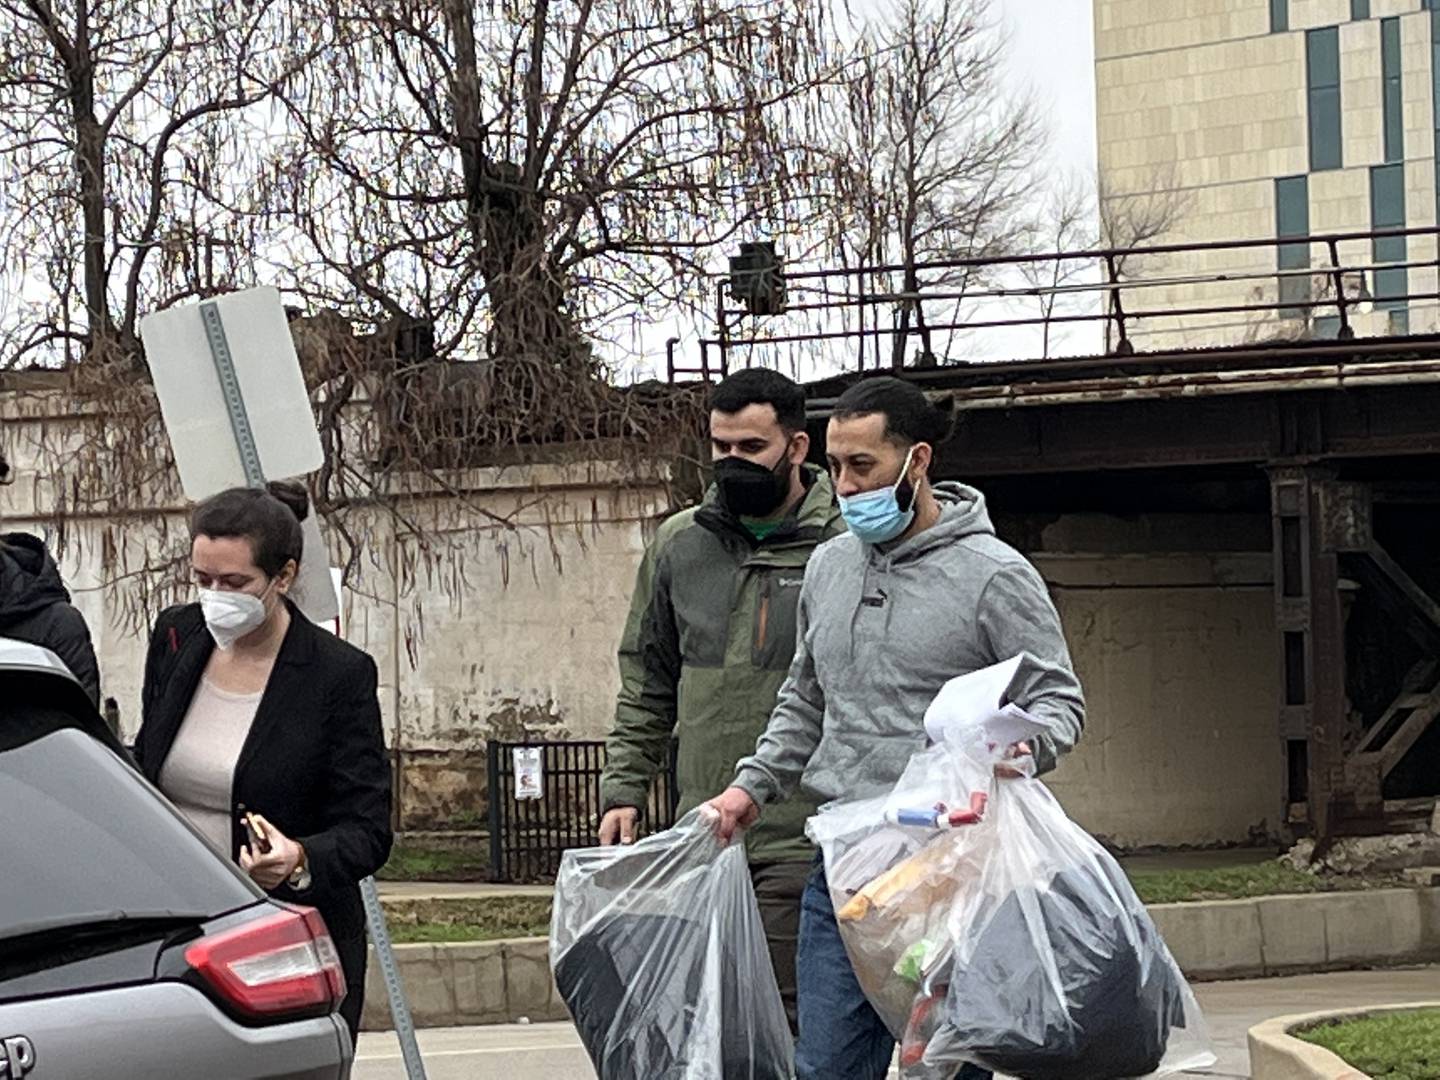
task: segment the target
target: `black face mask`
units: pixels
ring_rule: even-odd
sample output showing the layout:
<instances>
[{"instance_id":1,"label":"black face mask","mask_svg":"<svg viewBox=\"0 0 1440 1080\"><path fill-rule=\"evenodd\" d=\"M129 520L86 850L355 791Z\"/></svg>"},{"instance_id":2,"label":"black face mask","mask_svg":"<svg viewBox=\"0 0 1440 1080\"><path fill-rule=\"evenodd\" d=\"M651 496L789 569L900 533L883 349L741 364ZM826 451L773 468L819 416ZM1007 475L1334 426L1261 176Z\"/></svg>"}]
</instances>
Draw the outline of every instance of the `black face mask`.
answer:
<instances>
[{"instance_id":1,"label":"black face mask","mask_svg":"<svg viewBox=\"0 0 1440 1080\"><path fill-rule=\"evenodd\" d=\"M713 470L721 501L733 515L745 517L765 517L775 512L785 500L791 489L791 462L785 452L775 467L771 468L739 457L724 457L714 463Z\"/></svg>"}]
</instances>

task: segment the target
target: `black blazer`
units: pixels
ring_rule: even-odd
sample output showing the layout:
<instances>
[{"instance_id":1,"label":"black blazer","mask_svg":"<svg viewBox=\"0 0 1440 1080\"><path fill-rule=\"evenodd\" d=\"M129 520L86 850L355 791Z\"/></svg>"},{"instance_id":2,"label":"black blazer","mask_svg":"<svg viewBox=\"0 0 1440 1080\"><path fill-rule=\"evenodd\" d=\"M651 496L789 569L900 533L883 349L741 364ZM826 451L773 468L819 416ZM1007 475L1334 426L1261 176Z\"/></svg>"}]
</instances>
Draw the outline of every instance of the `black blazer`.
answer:
<instances>
[{"instance_id":1,"label":"black blazer","mask_svg":"<svg viewBox=\"0 0 1440 1080\"><path fill-rule=\"evenodd\" d=\"M314 625L291 604L291 621L234 772L231 857L236 859L245 839L239 808L258 813L305 847L312 876L311 888L297 893L284 884L271 893L279 899L318 907L336 940L364 937L365 923L358 882L383 867L391 849L391 773L384 744L375 663L369 655ZM150 641L142 693L143 718L134 754L146 778L156 783L215 645L197 603L168 609L158 619Z\"/></svg>"}]
</instances>

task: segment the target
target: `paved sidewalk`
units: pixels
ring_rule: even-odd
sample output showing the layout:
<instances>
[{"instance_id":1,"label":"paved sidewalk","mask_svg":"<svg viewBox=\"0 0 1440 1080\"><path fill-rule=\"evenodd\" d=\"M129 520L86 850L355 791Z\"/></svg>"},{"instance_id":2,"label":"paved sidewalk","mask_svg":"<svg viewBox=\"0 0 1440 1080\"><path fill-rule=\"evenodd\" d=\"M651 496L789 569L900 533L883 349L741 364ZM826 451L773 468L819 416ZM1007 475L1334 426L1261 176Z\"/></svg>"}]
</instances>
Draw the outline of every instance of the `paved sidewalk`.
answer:
<instances>
[{"instance_id":1,"label":"paved sidewalk","mask_svg":"<svg viewBox=\"0 0 1440 1080\"><path fill-rule=\"evenodd\" d=\"M1440 967L1429 967L1200 984L1195 988L1211 1028L1218 1060L1215 1067L1199 1075L1220 1078L1249 1078L1246 1032L1256 1023L1275 1016L1319 1010L1440 999ZM594 1075L569 1023L426 1030L419 1037L429 1080L580 1080ZM405 1080L404 1069L393 1033L362 1035L353 1080Z\"/></svg>"}]
</instances>

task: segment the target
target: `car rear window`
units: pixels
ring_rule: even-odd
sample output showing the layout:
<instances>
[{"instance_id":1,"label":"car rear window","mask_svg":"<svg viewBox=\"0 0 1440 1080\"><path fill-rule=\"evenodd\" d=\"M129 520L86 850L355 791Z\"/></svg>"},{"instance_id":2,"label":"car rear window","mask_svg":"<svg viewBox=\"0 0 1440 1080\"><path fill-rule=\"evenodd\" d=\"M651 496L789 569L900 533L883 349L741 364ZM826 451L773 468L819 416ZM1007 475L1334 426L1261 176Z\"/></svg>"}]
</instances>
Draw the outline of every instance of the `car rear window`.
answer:
<instances>
[{"instance_id":1,"label":"car rear window","mask_svg":"<svg viewBox=\"0 0 1440 1080\"><path fill-rule=\"evenodd\" d=\"M128 764L80 730L65 726L20 742L0 741L0 939L35 924L74 917L124 913L222 914L252 903L262 894L235 869L218 856ZM9 718L0 713L0 729ZM35 728L33 714L25 726Z\"/></svg>"}]
</instances>

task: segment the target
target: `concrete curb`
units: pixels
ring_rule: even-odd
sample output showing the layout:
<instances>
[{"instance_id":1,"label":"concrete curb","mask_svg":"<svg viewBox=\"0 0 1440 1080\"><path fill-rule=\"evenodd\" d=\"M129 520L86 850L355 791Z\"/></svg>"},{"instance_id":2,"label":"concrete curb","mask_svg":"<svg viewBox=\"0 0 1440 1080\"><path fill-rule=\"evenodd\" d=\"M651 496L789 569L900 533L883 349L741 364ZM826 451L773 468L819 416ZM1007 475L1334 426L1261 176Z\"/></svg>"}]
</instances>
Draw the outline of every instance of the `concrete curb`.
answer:
<instances>
[{"instance_id":1,"label":"concrete curb","mask_svg":"<svg viewBox=\"0 0 1440 1080\"><path fill-rule=\"evenodd\" d=\"M1291 1032L1323 1022L1348 1019L1388 1013L1400 1013L1440 1007L1440 1001L1294 1015L1272 1019L1250 1029L1248 1035L1252 1080L1370 1080L1369 1076L1329 1051L1293 1036Z\"/></svg>"},{"instance_id":2,"label":"concrete curb","mask_svg":"<svg viewBox=\"0 0 1440 1080\"><path fill-rule=\"evenodd\" d=\"M1291 895L1242 900L1151 905L1148 910L1187 978L1200 981L1400 965L1440 961L1440 888L1413 888L1344 893ZM566 1019L568 1015L549 971L547 938L395 946L396 957L417 1027L433 1027ZM364 1030L384 1030L390 1026L388 1000L373 954L367 975L366 1001L362 1024Z\"/></svg>"}]
</instances>

